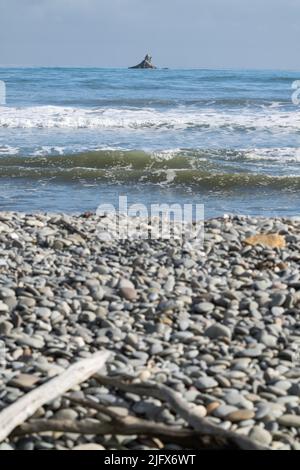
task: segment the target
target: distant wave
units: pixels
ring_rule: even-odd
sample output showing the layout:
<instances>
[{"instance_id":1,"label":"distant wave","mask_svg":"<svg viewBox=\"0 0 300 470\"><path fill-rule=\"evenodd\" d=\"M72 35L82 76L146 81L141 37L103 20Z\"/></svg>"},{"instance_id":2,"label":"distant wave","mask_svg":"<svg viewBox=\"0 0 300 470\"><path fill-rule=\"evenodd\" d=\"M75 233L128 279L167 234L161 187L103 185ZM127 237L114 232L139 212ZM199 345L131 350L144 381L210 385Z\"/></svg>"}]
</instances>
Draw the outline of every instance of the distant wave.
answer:
<instances>
[{"instance_id":1,"label":"distant wave","mask_svg":"<svg viewBox=\"0 0 300 470\"><path fill-rule=\"evenodd\" d=\"M300 132L300 114L297 109L290 111L285 111L278 107L262 109L254 112L247 108L243 111L224 112L214 109L197 110L193 108L183 107L163 111L150 108L138 109L118 109L114 108L108 109L104 108L90 109L54 106L41 106L37 107L26 107L22 108L0 107L0 128L67 129L153 129L157 130L172 129L178 130L183 129L217 129L249 131L264 130L271 132Z\"/></svg>"},{"instance_id":2,"label":"distant wave","mask_svg":"<svg viewBox=\"0 0 300 470\"><path fill-rule=\"evenodd\" d=\"M35 180L49 180L53 179L64 182L81 181L102 181L108 183L118 183L153 184L180 187L186 190L191 189L196 189L208 191L229 191L246 189L283 189L297 192L300 188L300 174L278 176L278 175L258 173L254 171L246 171L243 167L228 166L224 160L218 159L222 153L224 159L224 150L215 150L215 159L212 154L212 150L181 150L150 153L139 151L101 150L93 152L88 152L77 155L38 156L32 157L9 156L0 158L1 170L1 177L20 178ZM248 158L247 152L235 151L230 151L232 162ZM229 150L226 156L229 160Z\"/></svg>"},{"instance_id":3,"label":"distant wave","mask_svg":"<svg viewBox=\"0 0 300 470\"><path fill-rule=\"evenodd\" d=\"M40 160L36 157L52 157L48 161L54 163L58 160L64 166L73 160L76 165L93 166L100 167L105 164L109 166L114 165L117 160L119 164L141 165L148 164L156 165L160 164L173 166L179 163L190 166L194 166L204 161L219 162L264 163L271 168L272 164L300 163L300 147L270 147L237 149L223 148L201 148L197 149L189 148L173 148L148 152L146 150L134 151L126 148L105 146L97 147L77 143L63 146L57 145L53 146L45 145L33 147L29 155L24 155L24 149L14 146L4 145L0 146L0 165L8 164L9 165L23 164L24 161L36 164ZM17 159L10 158L7 161L4 157L20 155Z\"/></svg>"}]
</instances>

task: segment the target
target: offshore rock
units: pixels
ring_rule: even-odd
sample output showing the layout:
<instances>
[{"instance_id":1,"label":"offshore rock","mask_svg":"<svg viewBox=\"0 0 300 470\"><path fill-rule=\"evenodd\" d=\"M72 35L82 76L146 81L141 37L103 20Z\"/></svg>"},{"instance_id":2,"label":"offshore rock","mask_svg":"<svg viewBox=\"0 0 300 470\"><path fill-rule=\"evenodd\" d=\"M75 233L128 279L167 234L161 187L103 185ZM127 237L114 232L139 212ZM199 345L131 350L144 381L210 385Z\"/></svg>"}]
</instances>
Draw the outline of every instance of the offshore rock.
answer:
<instances>
[{"instance_id":1,"label":"offshore rock","mask_svg":"<svg viewBox=\"0 0 300 470\"><path fill-rule=\"evenodd\" d=\"M157 67L152 64L152 57L148 54L147 54L142 62L135 66L131 67L128 68L132 69L156 69Z\"/></svg>"}]
</instances>

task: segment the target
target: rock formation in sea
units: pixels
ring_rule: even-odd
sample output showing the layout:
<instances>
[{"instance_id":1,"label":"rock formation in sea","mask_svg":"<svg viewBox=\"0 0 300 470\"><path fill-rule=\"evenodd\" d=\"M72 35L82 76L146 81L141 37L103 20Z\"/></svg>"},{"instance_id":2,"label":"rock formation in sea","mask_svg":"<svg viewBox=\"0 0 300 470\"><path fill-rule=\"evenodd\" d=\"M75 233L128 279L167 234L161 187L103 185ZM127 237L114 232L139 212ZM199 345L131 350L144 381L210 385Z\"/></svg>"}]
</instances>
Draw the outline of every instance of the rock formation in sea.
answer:
<instances>
[{"instance_id":1,"label":"rock formation in sea","mask_svg":"<svg viewBox=\"0 0 300 470\"><path fill-rule=\"evenodd\" d=\"M157 67L152 64L152 57L148 54L147 54L142 62L135 66L131 67L128 68L132 69L156 69Z\"/></svg>"}]
</instances>

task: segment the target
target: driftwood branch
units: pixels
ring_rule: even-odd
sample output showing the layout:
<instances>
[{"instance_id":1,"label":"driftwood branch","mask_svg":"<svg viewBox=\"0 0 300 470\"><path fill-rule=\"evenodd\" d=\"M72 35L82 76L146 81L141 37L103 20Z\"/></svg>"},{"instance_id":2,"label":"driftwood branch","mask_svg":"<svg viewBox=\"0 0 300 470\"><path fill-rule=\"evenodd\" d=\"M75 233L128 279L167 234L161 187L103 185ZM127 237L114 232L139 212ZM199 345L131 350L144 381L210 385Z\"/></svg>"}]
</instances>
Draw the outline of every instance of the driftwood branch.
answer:
<instances>
[{"instance_id":1,"label":"driftwood branch","mask_svg":"<svg viewBox=\"0 0 300 470\"><path fill-rule=\"evenodd\" d=\"M178 413L191 427L203 436L205 435L209 438L214 438L224 442L226 446L234 449L249 450L266 450L266 449L248 438L237 434L233 432L224 430L217 426L208 422L208 420L198 415L194 412L192 407L176 392L164 385L155 383L144 383L140 384L124 383L118 378L107 377L96 374L94 377L100 384L116 388L125 392L132 393L142 396L149 396L167 402L174 411Z\"/></svg>"},{"instance_id":2,"label":"driftwood branch","mask_svg":"<svg viewBox=\"0 0 300 470\"><path fill-rule=\"evenodd\" d=\"M88 238L87 237L87 236L84 232L80 230L76 227L65 220L63 219L61 219L56 223L64 228L71 233L74 233L79 235L84 239Z\"/></svg>"},{"instance_id":3,"label":"driftwood branch","mask_svg":"<svg viewBox=\"0 0 300 470\"><path fill-rule=\"evenodd\" d=\"M89 358L80 361L74 364L61 374L23 396L13 404L0 412L0 442L10 435L12 431L23 423L29 418L42 406L46 403L51 401L64 394L64 393L80 383L84 382L102 368L110 355L110 352L98 352Z\"/></svg>"},{"instance_id":4,"label":"driftwood branch","mask_svg":"<svg viewBox=\"0 0 300 470\"><path fill-rule=\"evenodd\" d=\"M216 437L209 438L194 430L164 425L159 423L148 421L133 417L126 417L110 423L94 422L87 420L78 421L58 420L51 419L49 420L35 420L21 425L13 432L12 437L19 437L46 432L57 432L99 436L110 435L116 436L117 435L136 435L161 439L160 440L165 443L175 443L187 449L207 449L212 450L221 449L226 449L226 442Z\"/></svg>"},{"instance_id":5,"label":"driftwood branch","mask_svg":"<svg viewBox=\"0 0 300 470\"><path fill-rule=\"evenodd\" d=\"M198 415L191 405L184 400L181 395L164 385L155 383L132 383L132 377L106 377L96 373L109 357L109 353L99 353L72 366L65 372L29 393L5 410L0 415L0 441L12 433L12 437L16 437L45 432L58 432L91 435L135 435L159 438L164 443L176 443L187 449L267 450L248 438L229 431L224 430ZM48 420L44 419L25 422L39 407L63 394L77 384L85 381L93 375L100 384L126 392L156 398L167 403L173 411L183 418L192 429L178 426L168 426L164 424L138 418L131 415L124 417L108 407L89 399L75 397L71 395L65 396L68 400L85 408L91 408L108 417L111 422L104 422L100 419L96 420L86 419L79 421L58 420L52 419Z\"/></svg>"},{"instance_id":6,"label":"driftwood branch","mask_svg":"<svg viewBox=\"0 0 300 470\"><path fill-rule=\"evenodd\" d=\"M222 434L210 434L192 429L182 428L175 426L169 426L159 423L138 418L132 416L122 417L119 414L100 404L88 399L78 399L68 395L66 398L86 408L92 408L111 418L111 422L96 422L88 419L80 421L50 420L35 420L29 423L23 424L16 429L12 436L17 437L45 432L59 432L98 436L109 435L135 435L151 437L155 437L166 443L175 443L187 449L212 450L239 449L238 445L233 445L232 441Z\"/></svg>"}]
</instances>

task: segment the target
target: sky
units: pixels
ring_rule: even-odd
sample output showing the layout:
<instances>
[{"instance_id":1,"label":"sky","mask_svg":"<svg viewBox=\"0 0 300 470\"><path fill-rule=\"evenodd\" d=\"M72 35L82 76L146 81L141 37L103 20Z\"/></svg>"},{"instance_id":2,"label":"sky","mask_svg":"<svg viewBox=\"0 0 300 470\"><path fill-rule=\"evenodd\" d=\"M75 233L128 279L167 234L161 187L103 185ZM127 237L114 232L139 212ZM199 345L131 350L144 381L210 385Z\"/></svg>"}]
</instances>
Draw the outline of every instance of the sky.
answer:
<instances>
[{"instance_id":1,"label":"sky","mask_svg":"<svg viewBox=\"0 0 300 470\"><path fill-rule=\"evenodd\" d=\"M154 63L160 67L207 68L254 68L300 70L300 45L299 36L300 0L0 0L0 65L25 66L65 66L124 67L135 65L149 52L153 57Z\"/></svg>"}]
</instances>

